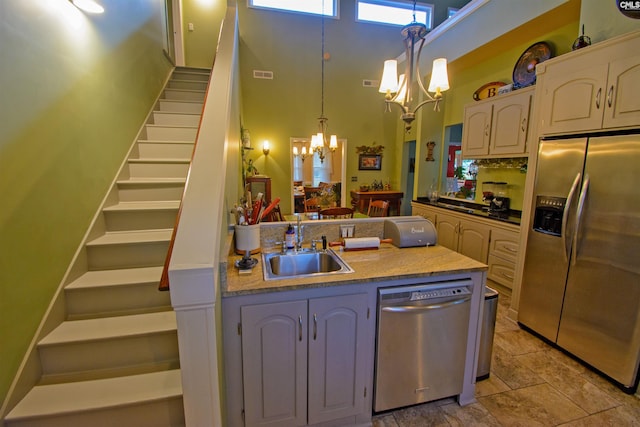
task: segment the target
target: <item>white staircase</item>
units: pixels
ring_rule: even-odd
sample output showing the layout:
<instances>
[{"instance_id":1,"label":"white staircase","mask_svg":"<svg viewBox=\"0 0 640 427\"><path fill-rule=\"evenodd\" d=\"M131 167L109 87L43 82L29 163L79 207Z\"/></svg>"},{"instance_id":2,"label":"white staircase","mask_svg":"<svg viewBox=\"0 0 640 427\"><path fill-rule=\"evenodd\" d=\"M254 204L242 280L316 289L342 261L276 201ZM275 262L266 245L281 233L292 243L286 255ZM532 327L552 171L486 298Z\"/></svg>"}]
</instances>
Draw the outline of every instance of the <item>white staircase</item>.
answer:
<instances>
[{"instance_id":1,"label":"white staircase","mask_svg":"<svg viewBox=\"0 0 640 427\"><path fill-rule=\"evenodd\" d=\"M178 68L174 72L149 118L90 232L79 261L86 271L64 287L66 320L39 341L37 348L42 372L40 381L11 411L4 419L5 427L146 426L184 426L184 418L175 315L171 308L168 292L157 290L182 195L200 119L209 70Z\"/></svg>"}]
</instances>

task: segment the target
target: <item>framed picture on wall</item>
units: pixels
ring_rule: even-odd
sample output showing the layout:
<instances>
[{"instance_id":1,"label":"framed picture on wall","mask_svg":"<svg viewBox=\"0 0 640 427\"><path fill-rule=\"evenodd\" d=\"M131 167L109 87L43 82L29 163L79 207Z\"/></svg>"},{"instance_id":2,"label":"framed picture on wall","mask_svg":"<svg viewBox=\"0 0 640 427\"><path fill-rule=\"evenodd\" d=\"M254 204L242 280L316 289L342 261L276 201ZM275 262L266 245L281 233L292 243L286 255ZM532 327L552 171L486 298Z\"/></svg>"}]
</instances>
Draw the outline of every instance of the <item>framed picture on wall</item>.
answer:
<instances>
[{"instance_id":1,"label":"framed picture on wall","mask_svg":"<svg viewBox=\"0 0 640 427\"><path fill-rule=\"evenodd\" d=\"M367 154L359 154L359 170L381 170L381 155Z\"/></svg>"}]
</instances>

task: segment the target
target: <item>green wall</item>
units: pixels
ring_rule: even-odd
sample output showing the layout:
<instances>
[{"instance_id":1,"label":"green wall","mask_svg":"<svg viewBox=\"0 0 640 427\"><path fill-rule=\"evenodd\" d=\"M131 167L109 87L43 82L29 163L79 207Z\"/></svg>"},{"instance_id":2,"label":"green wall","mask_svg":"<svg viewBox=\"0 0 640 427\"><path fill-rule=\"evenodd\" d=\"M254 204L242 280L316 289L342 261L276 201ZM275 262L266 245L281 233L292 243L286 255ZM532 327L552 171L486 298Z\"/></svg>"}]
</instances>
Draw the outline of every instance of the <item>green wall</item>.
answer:
<instances>
[{"instance_id":1,"label":"green wall","mask_svg":"<svg viewBox=\"0 0 640 427\"><path fill-rule=\"evenodd\" d=\"M288 213L291 188L290 137L310 137L317 129L317 120L321 112L321 17L246 8L246 2L239 2L241 44L240 49L240 65L243 93L243 126L250 130L253 150L249 155L260 173L272 177L273 197L282 197L282 209ZM357 189L360 184L369 184L374 180L389 180L393 189L398 189L401 183L401 158L405 136L399 118L399 108L385 114L384 98L375 87L363 87L363 79L380 80L384 60L394 58L404 51L399 27L355 22L355 7L353 1L341 1L339 19L325 19L325 50L331 57L325 64L324 112L328 119L329 132L347 140L347 182L343 184L343 191ZM359 171L355 146L373 145L385 145L381 171ZM274 71L274 80L253 79L253 70ZM260 148L264 139L271 141L271 152L265 157ZM439 0L436 4L436 14L445 9ZM467 1L457 1L458 6Z\"/></svg>"},{"instance_id":2,"label":"green wall","mask_svg":"<svg viewBox=\"0 0 640 427\"><path fill-rule=\"evenodd\" d=\"M321 108L321 17L246 8L246 2L239 2L240 38L240 68L243 96L243 126L250 130L253 149L250 155L260 173L271 176L273 197L282 197L282 209L288 213L291 187L290 150L290 137L310 137L317 129ZM357 187L360 182L370 183L378 174L371 172L358 172L355 146L381 144L387 147L384 153L381 173L394 179L393 149L389 149L395 138L395 115L385 115L383 98L375 88L362 87L362 79L379 80L383 61L401 53L402 47L399 30L395 27L354 23L353 3L342 1L339 20L325 18L325 51L332 56L325 64L324 110L330 132L347 139L347 181L355 175L359 182L347 182L346 190ZM274 80L253 79L253 70L273 70ZM265 157L259 147L266 138L271 142L270 156Z\"/></svg>"},{"instance_id":3,"label":"green wall","mask_svg":"<svg viewBox=\"0 0 640 427\"><path fill-rule=\"evenodd\" d=\"M596 43L632 31L636 31L640 29L640 20L631 18L624 15L620 12L617 5L618 1L588 0L582 0L582 7L580 17L580 27L584 26L585 34L591 38L592 43Z\"/></svg>"},{"instance_id":4,"label":"green wall","mask_svg":"<svg viewBox=\"0 0 640 427\"><path fill-rule=\"evenodd\" d=\"M227 0L182 0L182 11L183 33L185 65L191 67L208 68L212 67L221 24L225 14L227 5ZM193 30L189 30L189 24L193 24Z\"/></svg>"},{"instance_id":5,"label":"green wall","mask_svg":"<svg viewBox=\"0 0 640 427\"><path fill-rule=\"evenodd\" d=\"M0 4L0 84L3 94L0 104L0 197L2 204L0 211L0 399L4 401L8 389L49 303L122 161L170 70L170 65L163 53L161 1L133 0L126 1L101 0L106 10L102 15L83 14L67 1L41 1L3 0Z\"/></svg>"}]
</instances>

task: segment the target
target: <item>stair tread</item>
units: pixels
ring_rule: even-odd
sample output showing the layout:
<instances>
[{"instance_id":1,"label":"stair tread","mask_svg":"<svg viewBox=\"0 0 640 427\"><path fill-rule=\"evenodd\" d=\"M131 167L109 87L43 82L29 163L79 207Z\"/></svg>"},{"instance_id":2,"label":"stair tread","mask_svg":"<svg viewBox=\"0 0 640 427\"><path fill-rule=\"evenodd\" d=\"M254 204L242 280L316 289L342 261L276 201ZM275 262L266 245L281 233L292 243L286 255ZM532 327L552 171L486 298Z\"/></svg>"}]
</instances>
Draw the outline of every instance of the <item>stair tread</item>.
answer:
<instances>
[{"instance_id":1,"label":"stair tread","mask_svg":"<svg viewBox=\"0 0 640 427\"><path fill-rule=\"evenodd\" d=\"M182 392L180 369L163 371L115 378L36 386L24 398L7 416L7 420L28 418L53 414L63 414L78 411L114 407L134 404L141 401L151 401L181 396Z\"/></svg>"},{"instance_id":2,"label":"stair tread","mask_svg":"<svg viewBox=\"0 0 640 427\"><path fill-rule=\"evenodd\" d=\"M117 183L120 184L142 184L146 183L150 184L159 183L185 183L187 178L171 178L161 177L163 178L143 177L138 178L134 177L124 180L118 180Z\"/></svg>"},{"instance_id":3,"label":"stair tread","mask_svg":"<svg viewBox=\"0 0 640 427\"><path fill-rule=\"evenodd\" d=\"M174 311L163 311L150 313L122 316L66 321L62 323L40 341L39 345L43 346L82 342L131 336L135 336L153 333L176 330L176 320Z\"/></svg>"},{"instance_id":4,"label":"stair tread","mask_svg":"<svg viewBox=\"0 0 640 427\"><path fill-rule=\"evenodd\" d=\"M179 65L174 68L174 71L189 71L205 73L210 74L213 68L209 67L189 66L185 66Z\"/></svg>"},{"instance_id":5,"label":"stair tread","mask_svg":"<svg viewBox=\"0 0 640 427\"><path fill-rule=\"evenodd\" d=\"M88 246L103 245L116 244L137 243L163 241L169 241L173 231L172 229L159 229L155 230L143 230L121 231L106 232L106 233L86 243Z\"/></svg>"},{"instance_id":6,"label":"stair tread","mask_svg":"<svg viewBox=\"0 0 640 427\"><path fill-rule=\"evenodd\" d=\"M65 287L67 289L80 289L107 286L114 286L154 282L159 281L164 267L141 267L137 268L106 270L90 271L85 273Z\"/></svg>"},{"instance_id":7,"label":"stair tread","mask_svg":"<svg viewBox=\"0 0 640 427\"><path fill-rule=\"evenodd\" d=\"M160 210L169 210L178 209L180 205L180 201L176 200L169 200L165 201L122 201L117 204L105 207L102 211L137 211Z\"/></svg>"},{"instance_id":8,"label":"stair tread","mask_svg":"<svg viewBox=\"0 0 640 427\"><path fill-rule=\"evenodd\" d=\"M201 81L189 79L182 78L178 78L172 77L170 80L170 82L185 82L194 83L192 82L199 83L208 83L205 81ZM182 74L187 74L185 73L184 73ZM191 74L196 74L194 73L193 73Z\"/></svg>"},{"instance_id":9,"label":"stair tread","mask_svg":"<svg viewBox=\"0 0 640 427\"><path fill-rule=\"evenodd\" d=\"M172 91L187 92L198 93L202 93L206 92L206 90L202 90L188 89L178 88L168 87L163 90L165 91Z\"/></svg>"},{"instance_id":10,"label":"stair tread","mask_svg":"<svg viewBox=\"0 0 640 427\"><path fill-rule=\"evenodd\" d=\"M201 113L191 112L182 112L172 111L154 110L153 114L173 115L192 116L201 116Z\"/></svg>"},{"instance_id":11,"label":"stair tread","mask_svg":"<svg viewBox=\"0 0 640 427\"><path fill-rule=\"evenodd\" d=\"M148 139L138 139L137 142L140 143L144 143L165 144L189 144L193 145L195 141L183 140L168 140Z\"/></svg>"},{"instance_id":12,"label":"stair tread","mask_svg":"<svg viewBox=\"0 0 640 427\"><path fill-rule=\"evenodd\" d=\"M147 163L152 164L159 163L157 164L168 163L188 163L192 160L189 158L129 158L127 161L130 163Z\"/></svg>"},{"instance_id":13,"label":"stair tread","mask_svg":"<svg viewBox=\"0 0 640 427\"><path fill-rule=\"evenodd\" d=\"M150 123L146 124L147 127L160 128L177 128L192 129L196 129L199 127L196 125L189 125L169 124L159 124Z\"/></svg>"},{"instance_id":14,"label":"stair tread","mask_svg":"<svg viewBox=\"0 0 640 427\"><path fill-rule=\"evenodd\" d=\"M198 104L202 105L203 103L202 101L194 100L171 99L170 99L159 99L164 103L168 102L173 103L181 103ZM165 112L162 110L154 110L154 112Z\"/></svg>"}]
</instances>

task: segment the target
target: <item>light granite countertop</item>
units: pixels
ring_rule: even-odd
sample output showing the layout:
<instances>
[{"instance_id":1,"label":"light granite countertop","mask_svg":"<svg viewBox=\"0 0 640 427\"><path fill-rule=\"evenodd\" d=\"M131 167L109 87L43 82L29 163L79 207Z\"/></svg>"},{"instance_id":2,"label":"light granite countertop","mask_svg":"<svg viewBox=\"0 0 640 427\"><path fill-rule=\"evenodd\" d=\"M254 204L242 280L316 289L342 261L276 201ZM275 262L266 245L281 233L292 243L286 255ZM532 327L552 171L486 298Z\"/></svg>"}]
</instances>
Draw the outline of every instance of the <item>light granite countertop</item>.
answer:
<instances>
[{"instance_id":1,"label":"light granite countertop","mask_svg":"<svg viewBox=\"0 0 640 427\"><path fill-rule=\"evenodd\" d=\"M252 255L259 261L250 274L240 274L234 263L242 257L238 255L229 255L226 265L226 280L222 280L222 297L245 295L267 292L275 292L302 289L379 282L400 279L418 278L446 274L453 274L487 270L486 265L441 246L398 248L388 243L382 243L379 249L352 251L336 251L341 257L355 272L349 273L300 278L288 278L268 281L264 280L261 254Z\"/></svg>"}]
</instances>

